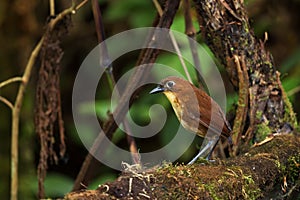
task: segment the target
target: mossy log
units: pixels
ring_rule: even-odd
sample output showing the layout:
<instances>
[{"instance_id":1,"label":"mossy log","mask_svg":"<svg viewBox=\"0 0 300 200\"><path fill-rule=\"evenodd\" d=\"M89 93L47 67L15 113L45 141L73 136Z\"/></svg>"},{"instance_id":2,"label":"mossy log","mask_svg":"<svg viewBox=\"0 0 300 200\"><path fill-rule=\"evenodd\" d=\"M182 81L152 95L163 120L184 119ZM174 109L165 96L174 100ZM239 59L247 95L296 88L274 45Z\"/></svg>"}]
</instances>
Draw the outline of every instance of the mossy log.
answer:
<instances>
[{"instance_id":1,"label":"mossy log","mask_svg":"<svg viewBox=\"0 0 300 200\"><path fill-rule=\"evenodd\" d=\"M215 160L215 162L198 163L191 165L167 165L142 172L129 169L120 176L117 180L101 185L95 190L84 190L67 194L64 199L170 199L272 199L300 199L300 137L295 135L290 134L286 135L275 136L264 144L251 148L250 151L237 157L224 160Z\"/></svg>"}]
</instances>

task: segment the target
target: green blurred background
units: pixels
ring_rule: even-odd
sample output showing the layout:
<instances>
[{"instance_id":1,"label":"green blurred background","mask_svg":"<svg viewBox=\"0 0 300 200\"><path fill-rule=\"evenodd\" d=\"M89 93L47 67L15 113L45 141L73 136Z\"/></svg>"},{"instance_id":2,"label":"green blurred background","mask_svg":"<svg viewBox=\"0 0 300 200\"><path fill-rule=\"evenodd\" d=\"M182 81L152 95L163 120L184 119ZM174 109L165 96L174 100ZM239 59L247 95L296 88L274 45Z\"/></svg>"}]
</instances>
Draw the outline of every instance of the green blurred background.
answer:
<instances>
[{"instance_id":1,"label":"green blurred background","mask_svg":"<svg viewBox=\"0 0 300 200\"><path fill-rule=\"evenodd\" d=\"M66 132L67 156L57 165L50 165L45 184L47 197L60 197L71 190L74 180L87 153L76 133L72 117L71 100L73 83L78 69L86 56L97 44L97 39L90 2L72 16L73 24L67 37L63 39L64 56L62 62L61 82L62 106ZM258 38L264 40L266 31L268 34L267 47L273 55L276 66L281 73L283 84L294 106L296 113L300 112L300 107L297 101L300 96L299 90L300 82L300 39L299 35L300 23L300 0L249 0L246 1L251 23ZM12 1L1 0L0 5L0 82L12 77L21 75L33 48L44 32L45 26L49 13L49 1L26 0L28 1L17 0ZM21 115L19 144L20 160L19 178L20 196L24 199L36 199L37 187L36 167L38 162L39 148L38 138L34 131L34 115L35 95L38 67L37 64L26 93ZM152 1L128 0L99 0L104 22L105 31L107 37L132 28L151 26L152 22L156 15L155 8ZM154 97L147 94L153 86L148 85L131 110L132 117L140 126L149 123L149 108L152 104L161 103L169 111L167 123L161 133L148 140L137 139L137 147L145 152L162 146L173 137L171 133L176 131L179 125L177 120L164 96L160 95ZM10 145L11 113L9 108L0 102L0 131L1 135L0 146L0 197L6 200L9 196L10 170ZM98 163L89 175L91 180L89 188L94 189L100 184L106 181L115 179L119 173ZM103 77L100 84L104 88L97 95L97 112L101 121L105 120L107 116L110 93L107 79ZM139 51L125 55L116 61L114 74L117 78L135 65ZM14 102L19 83L15 83L0 89L0 95L5 97ZM178 58L167 54L160 54L158 62L180 68ZM237 99L223 69L221 67L228 94L228 110ZM184 33L184 21L181 7L171 28ZM113 141L124 149L128 149L125 134L118 130L114 137ZM187 161L196 150L198 138L192 148L180 158L179 162ZM58 12L70 6L70 2L65 0L56 2L56 11ZM83 112L89 112L89 106L81 108Z\"/></svg>"}]
</instances>

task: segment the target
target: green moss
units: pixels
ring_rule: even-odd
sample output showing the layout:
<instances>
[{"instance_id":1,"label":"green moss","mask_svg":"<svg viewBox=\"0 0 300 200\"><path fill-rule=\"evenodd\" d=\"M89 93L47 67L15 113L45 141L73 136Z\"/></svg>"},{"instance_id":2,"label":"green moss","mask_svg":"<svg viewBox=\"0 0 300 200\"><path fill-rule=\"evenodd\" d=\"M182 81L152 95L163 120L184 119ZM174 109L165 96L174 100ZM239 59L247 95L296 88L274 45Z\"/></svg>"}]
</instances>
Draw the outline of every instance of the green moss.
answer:
<instances>
[{"instance_id":1,"label":"green moss","mask_svg":"<svg viewBox=\"0 0 300 200\"><path fill-rule=\"evenodd\" d=\"M280 158L274 160L274 161L276 165L277 168L280 169L282 165L281 164L279 159Z\"/></svg>"},{"instance_id":2,"label":"green moss","mask_svg":"<svg viewBox=\"0 0 300 200\"><path fill-rule=\"evenodd\" d=\"M297 128L298 127L296 115L293 110L292 104L291 103L289 99L284 90L282 90L282 96L285 106L285 110L284 117L283 121L285 122L289 122L292 126L293 128Z\"/></svg>"},{"instance_id":3,"label":"green moss","mask_svg":"<svg viewBox=\"0 0 300 200\"><path fill-rule=\"evenodd\" d=\"M257 141L262 141L271 133L272 133L271 129L270 128L267 124L268 123L260 123L262 124L258 124L257 127L256 137Z\"/></svg>"},{"instance_id":4,"label":"green moss","mask_svg":"<svg viewBox=\"0 0 300 200\"><path fill-rule=\"evenodd\" d=\"M284 119L282 119L286 122L290 122L293 127L296 128L298 126L297 121L296 115L293 110L292 105L287 97L283 99L285 103L285 108Z\"/></svg>"},{"instance_id":5,"label":"green moss","mask_svg":"<svg viewBox=\"0 0 300 200\"><path fill-rule=\"evenodd\" d=\"M249 27L247 22L243 22L244 31L247 33L251 32L249 31Z\"/></svg>"},{"instance_id":6,"label":"green moss","mask_svg":"<svg viewBox=\"0 0 300 200\"><path fill-rule=\"evenodd\" d=\"M215 188L215 183L212 184L206 184L204 185L205 187L209 192L211 197L215 200L219 200L221 198L217 196Z\"/></svg>"},{"instance_id":7,"label":"green moss","mask_svg":"<svg viewBox=\"0 0 300 200\"><path fill-rule=\"evenodd\" d=\"M260 110L259 109L256 113L256 119L260 119L259 120L262 118L263 112Z\"/></svg>"},{"instance_id":8,"label":"green moss","mask_svg":"<svg viewBox=\"0 0 300 200\"><path fill-rule=\"evenodd\" d=\"M202 157L199 157L195 162L195 163L200 164L208 165L212 163L206 159Z\"/></svg>"},{"instance_id":9,"label":"green moss","mask_svg":"<svg viewBox=\"0 0 300 200\"><path fill-rule=\"evenodd\" d=\"M257 199L259 196L260 198L262 193L260 189L260 188L256 186L254 181L251 175L244 175L243 178L244 182L244 186L242 190L243 190L243 195L245 199Z\"/></svg>"},{"instance_id":10,"label":"green moss","mask_svg":"<svg viewBox=\"0 0 300 200\"><path fill-rule=\"evenodd\" d=\"M233 197L245 199L256 199L259 197L261 197L262 193L260 189L253 179L251 175L247 174L245 174L241 167L229 167L224 173L224 174L217 182L207 186L207 188L210 192L214 199L229 199ZM219 190L214 188L219 185L222 185L222 187L225 191L217 191ZM221 194L222 194L222 198L220 198L214 193ZM241 187L241 190L236 190L237 187ZM236 191L233 194L232 191Z\"/></svg>"},{"instance_id":11,"label":"green moss","mask_svg":"<svg viewBox=\"0 0 300 200\"><path fill-rule=\"evenodd\" d=\"M287 167L286 168L286 172L285 170L288 179L294 183L298 180L299 180L300 163L300 155L295 155L297 156L293 156L288 159Z\"/></svg>"}]
</instances>

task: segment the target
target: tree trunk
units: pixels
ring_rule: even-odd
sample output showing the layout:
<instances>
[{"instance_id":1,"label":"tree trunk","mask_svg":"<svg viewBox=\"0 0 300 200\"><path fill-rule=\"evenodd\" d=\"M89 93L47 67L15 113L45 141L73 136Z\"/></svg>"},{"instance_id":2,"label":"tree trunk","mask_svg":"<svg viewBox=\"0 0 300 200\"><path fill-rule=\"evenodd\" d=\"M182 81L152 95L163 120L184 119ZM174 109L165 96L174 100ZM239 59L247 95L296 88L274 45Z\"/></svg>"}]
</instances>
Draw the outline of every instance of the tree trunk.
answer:
<instances>
[{"instance_id":1,"label":"tree trunk","mask_svg":"<svg viewBox=\"0 0 300 200\"><path fill-rule=\"evenodd\" d=\"M234 154L238 153L238 147L250 147L252 141L256 143L265 139L268 134L275 133L290 133L297 125L296 118L291 105L282 87L280 80L280 74L276 69L271 54L264 48L264 42L256 38L250 26L246 10L241 0L203 0L199 1L195 0L194 1L198 16L198 20L202 35L206 43L224 66L234 87L239 89L239 102L233 129L234 145L235 145Z\"/></svg>"}]
</instances>

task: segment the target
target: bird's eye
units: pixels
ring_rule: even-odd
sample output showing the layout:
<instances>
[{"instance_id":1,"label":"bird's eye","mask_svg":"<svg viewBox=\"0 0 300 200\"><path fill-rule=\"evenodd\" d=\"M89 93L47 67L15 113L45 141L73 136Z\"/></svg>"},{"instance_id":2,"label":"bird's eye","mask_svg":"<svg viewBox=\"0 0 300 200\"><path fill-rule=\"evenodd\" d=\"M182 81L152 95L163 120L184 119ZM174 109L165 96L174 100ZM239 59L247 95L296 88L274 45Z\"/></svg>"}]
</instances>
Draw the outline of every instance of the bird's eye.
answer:
<instances>
[{"instance_id":1,"label":"bird's eye","mask_svg":"<svg viewBox=\"0 0 300 200\"><path fill-rule=\"evenodd\" d=\"M168 81L166 84L166 85L168 88L172 88L175 84L175 82L173 81Z\"/></svg>"}]
</instances>

